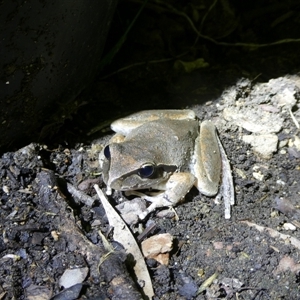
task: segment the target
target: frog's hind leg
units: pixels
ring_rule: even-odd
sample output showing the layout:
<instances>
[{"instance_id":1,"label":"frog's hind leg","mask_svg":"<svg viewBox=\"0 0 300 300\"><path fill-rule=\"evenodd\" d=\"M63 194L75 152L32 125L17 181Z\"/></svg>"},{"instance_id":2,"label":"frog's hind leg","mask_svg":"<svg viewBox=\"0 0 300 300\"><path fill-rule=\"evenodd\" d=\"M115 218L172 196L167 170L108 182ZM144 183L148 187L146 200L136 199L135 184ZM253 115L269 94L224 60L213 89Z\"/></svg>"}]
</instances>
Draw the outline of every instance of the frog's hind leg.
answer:
<instances>
[{"instance_id":1,"label":"frog's hind leg","mask_svg":"<svg viewBox=\"0 0 300 300\"><path fill-rule=\"evenodd\" d=\"M218 193L221 176L222 163L220 150L215 127L211 121L205 121L200 124L200 132L199 137L195 140L194 161L194 174L197 179L196 186L199 191L203 194L207 196L213 196Z\"/></svg>"},{"instance_id":2,"label":"frog's hind leg","mask_svg":"<svg viewBox=\"0 0 300 300\"><path fill-rule=\"evenodd\" d=\"M200 130L200 134L196 141L195 148L195 163L194 172L198 182L195 184L199 191L205 195L209 196L213 196L217 195L216 199L223 197L225 208L225 219L230 219L231 215L231 205L234 205L235 200L234 197L234 189L231 171L230 164L224 149L217 135L215 127L210 121L204 121L201 125ZM221 179L221 186L219 190L220 183Z\"/></svg>"}]
</instances>

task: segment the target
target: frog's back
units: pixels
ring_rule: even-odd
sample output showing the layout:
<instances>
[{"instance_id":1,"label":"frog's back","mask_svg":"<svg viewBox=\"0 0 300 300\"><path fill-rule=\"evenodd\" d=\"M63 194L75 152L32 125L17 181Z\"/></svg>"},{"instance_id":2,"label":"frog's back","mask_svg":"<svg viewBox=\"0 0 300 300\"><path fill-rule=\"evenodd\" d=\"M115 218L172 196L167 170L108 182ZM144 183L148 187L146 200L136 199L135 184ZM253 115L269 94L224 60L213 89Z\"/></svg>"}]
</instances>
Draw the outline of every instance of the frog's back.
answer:
<instances>
[{"instance_id":1,"label":"frog's back","mask_svg":"<svg viewBox=\"0 0 300 300\"><path fill-rule=\"evenodd\" d=\"M187 119L189 120L172 120L166 119L164 120L158 120L146 123L133 130L126 137L125 141L136 143L141 150L141 154L145 157L149 156L152 160L158 163L172 164L176 164L180 170L188 168L189 163L194 151L194 146L195 140L198 136L199 124L197 120Z\"/></svg>"}]
</instances>

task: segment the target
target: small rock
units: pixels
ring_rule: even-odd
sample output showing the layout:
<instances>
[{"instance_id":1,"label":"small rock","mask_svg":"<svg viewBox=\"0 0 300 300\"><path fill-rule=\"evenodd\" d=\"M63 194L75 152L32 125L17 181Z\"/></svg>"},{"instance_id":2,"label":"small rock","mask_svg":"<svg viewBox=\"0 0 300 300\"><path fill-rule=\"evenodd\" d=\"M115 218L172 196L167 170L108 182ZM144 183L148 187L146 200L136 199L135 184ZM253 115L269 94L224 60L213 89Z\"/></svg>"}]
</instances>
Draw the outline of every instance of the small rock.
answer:
<instances>
[{"instance_id":1,"label":"small rock","mask_svg":"<svg viewBox=\"0 0 300 300\"><path fill-rule=\"evenodd\" d=\"M296 149L300 151L300 138L297 136L294 137L294 142L293 142L295 147L298 148Z\"/></svg>"},{"instance_id":2,"label":"small rock","mask_svg":"<svg viewBox=\"0 0 300 300\"><path fill-rule=\"evenodd\" d=\"M87 275L89 270L89 268L85 267L82 268L70 269L65 270L65 271L59 280L59 285L65 288L65 289L75 285L83 282Z\"/></svg>"},{"instance_id":3,"label":"small rock","mask_svg":"<svg viewBox=\"0 0 300 300\"><path fill-rule=\"evenodd\" d=\"M144 211L146 210L146 201L140 198L135 198L135 199L128 201L123 202L120 204L116 206L116 208L120 213L123 219L128 225L132 225L137 224L139 219L138 216L140 214Z\"/></svg>"},{"instance_id":4,"label":"small rock","mask_svg":"<svg viewBox=\"0 0 300 300\"><path fill-rule=\"evenodd\" d=\"M284 147L288 144L288 140L287 139L279 141L278 147L280 148L280 149Z\"/></svg>"},{"instance_id":5,"label":"small rock","mask_svg":"<svg viewBox=\"0 0 300 300\"><path fill-rule=\"evenodd\" d=\"M280 261L277 267L273 272L275 275L279 274L283 272L289 271L293 273L298 273L300 270L300 264L296 263L295 262L293 258L286 255Z\"/></svg>"},{"instance_id":6,"label":"small rock","mask_svg":"<svg viewBox=\"0 0 300 300\"><path fill-rule=\"evenodd\" d=\"M164 265L167 265L169 262L169 253L172 249L173 245L173 237L168 233L164 233L166 234L159 234L151 237L142 242L141 246L142 250L143 253L146 258L152 258Z\"/></svg>"},{"instance_id":7,"label":"small rock","mask_svg":"<svg viewBox=\"0 0 300 300\"><path fill-rule=\"evenodd\" d=\"M126 224L130 225L129 226L137 224L139 222L139 218L137 214L135 213L137 212L132 212L128 213L122 214L121 215Z\"/></svg>"},{"instance_id":8,"label":"small rock","mask_svg":"<svg viewBox=\"0 0 300 300\"><path fill-rule=\"evenodd\" d=\"M183 272L180 272L178 275L178 287L179 285L178 291L181 296L185 298L183 299L191 299L195 297L197 295L198 287L196 283L191 276L190 276Z\"/></svg>"},{"instance_id":9,"label":"small rock","mask_svg":"<svg viewBox=\"0 0 300 300\"><path fill-rule=\"evenodd\" d=\"M224 245L223 246L223 242L214 242L213 245L216 250L218 250L223 249Z\"/></svg>"},{"instance_id":10,"label":"small rock","mask_svg":"<svg viewBox=\"0 0 300 300\"><path fill-rule=\"evenodd\" d=\"M288 230L292 230L292 231L296 230L296 226L291 223L284 223L283 225L283 229Z\"/></svg>"},{"instance_id":11,"label":"small rock","mask_svg":"<svg viewBox=\"0 0 300 300\"><path fill-rule=\"evenodd\" d=\"M300 138L297 136L295 136L291 139L289 139L288 143L289 149L288 147L288 151L290 155L296 158L300 158Z\"/></svg>"},{"instance_id":12,"label":"small rock","mask_svg":"<svg viewBox=\"0 0 300 300\"><path fill-rule=\"evenodd\" d=\"M238 176L244 179L248 178L247 177L246 172L245 174L244 170L237 168L236 167L236 172Z\"/></svg>"},{"instance_id":13,"label":"small rock","mask_svg":"<svg viewBox=\"0 0 300 300\"><path fill-rule=\"evenodd\" d=\"M164 209L166 210L163 210L159 212L158 212L156 216L160 218L166 218L170 219L174 217L175 215L175 214L174 210L168 209Z\"/></svg>"},{"instance_id":14,"label":"small rock","mask_svg":"<svg viewBox=\"0 0 300 300\"><path fill-rule=\"evenodd\" d=\"M51 230L51 235L54 240L54 241L58 241L59 239L59 233L57 231L53 230L52 232Z\"/></svg>"},{"instance_id":15,"label":"small rock","mask_svg":"<svg viewBox=\"0 0 300 300\"><path fill-rule=\"evenodd\" d=\"M24 290L26 290L26 299L29 300L47 300L51 298L52 292L53 291L49 290L47 286L41 286L32 284Z\"/></svg>"},{"instance_id":16,"label":"small rock","mask_svg":"<svg viewBox=\"0 0 300 300\"><path fill-rule=\"evenodd\" d=\"M97 219L95 220L91 223L91 226L93 227L101 225L101 221Z\"/></svg>"},{"instance_id":17,"label":"small rock","mask_svg":"<svg viewBox=\"0 0 300 300\"><path fill-rule=\"evenodd\" d=\"M296 220L300 220L300 210L296 208L292 202L289 199L280 197L276 197L275 199L274 208L282 213L288 217L288 218Z\"/></svg>"},{"instance_id":18,"label":"small rock","mask_svg":"<svg viewBox=\"0 0 300 300\"><path fill-rule=\"evenodd\" d=\"M262 157L266 159L267 159L271 158L273 153L277 151L278 139L277 135L273 134L263 134L259 135L244 135L242 140L246 143L250 143L253 148L254 151Z\"/></svg>"},{"instance_id":19,"label":"small rock","mask_svg":"<svg viewBox=\"0 0 300 300\"><path fill-rule=\"evenodd\" d=\"M284 149L282 149L282 151L281 149L279 153L282 155L286 154L288 152Z\"/></svg>"},{"instance_id":20,"label":"small rock","mask_svg":"<svg viewBox=\"0 0 300 300\"><path fill-rule=\"evenodd\" d=\"M264 175L262 173L258 172L253 172L253 174L252 174L254 178L260 181L263 181L264 177Z\"/></svg>"},{"instance_id":21,"label":"small rock","mask_svg":"<svg viewBox=\"0 0 300 300\"><path fill-rule=\"evenodd\" d=\"M282 91L279 91L275 97L277 102L279 106L285 106L290 108L290 109L295 105L297 101L294 95L297 92L292 88L286 88Z\"/></svg>"},{"instance_id":22,"label":"small rock","mask_svg":"<svg viewBox=\"0 0 300 300\"><path fill-rule=\"evenodd\" d=\"M288 147L288 152L290 157L296 158L300 158L300 151L299 151L294 147L290 147L289 149Z\"/></svg>"},{"instance_id":23,"label":"small rock","mask_svg":"<svg viewBox=\"0 0 300 300\"><path fill-rule=\"evenodd\" d=\"M260 108L247 106L241 107L228 107L224 109L223 114L225 120L229 121L236 125L241 127L252 133L259 133L266 134L275 133L280 131L283 125L283 119L277 114L272 113L261 110Z\"/></svg>"},{"instance_id":24,"label":"small rock","mask_svg":"<svg viewBox=\"0 0 300 300\"><path fill-rule=\"evenodd\" d=\"M227 277L220 279L220 281L222 284L237 290L241 288L241 287L245 284L238 279L236 278L225 278Z\"/></svg>"},{"instance_id":25,"label":"small rock","mask_svg":"<svg viewBox=\"0 0 300 300\"><path fill-rule=\"evenodd\" d=\"M8 196L9 194L9 187L5 185L2 187L3 192L7 194Z\"/></svg>"}]
</instances>

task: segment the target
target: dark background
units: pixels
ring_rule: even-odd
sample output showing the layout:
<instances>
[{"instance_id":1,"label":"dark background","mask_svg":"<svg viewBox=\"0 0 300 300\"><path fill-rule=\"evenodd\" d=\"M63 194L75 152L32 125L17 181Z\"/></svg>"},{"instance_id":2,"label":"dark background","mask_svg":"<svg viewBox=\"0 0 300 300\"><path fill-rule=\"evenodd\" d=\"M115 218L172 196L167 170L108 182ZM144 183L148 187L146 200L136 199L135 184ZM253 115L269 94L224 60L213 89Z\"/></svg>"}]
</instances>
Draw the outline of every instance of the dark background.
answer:
<instances>
[{"instance_id":1,"label":"dark background","mask_svg":"<svg viewBox=\"0 0 300 300\"><path fill-rule=\"evenodd\" d=\"M0 18L3 23L0 30L2 67L1 76L0 103L2 108L0 133L2 150L12 150L31 142L64 143L88 142L91 138L99 136L99 130L108 125L106 121L141 109L160 108L180 108L218 98L224 88L234 84L242 77L261 82L287 74L296 74L299 70L299 41L291 41L287 39L299 39L300 25L300 5L298 1L242 1L168 1L148 2L126 37L125 33L144 1L120 1L114 13L115 4L110 1L90 2L50 1L42 2L28 1L24 3L0 2ZM177 60L192 62L202 58L206 66L189 72L174 67ZM122 37L125 41L112 60L105 60L100 63L102 50L111 23L104 54L109 54L112 48ZM272 43L280 41L277 45Z\"/></svg>"}]
</instances>

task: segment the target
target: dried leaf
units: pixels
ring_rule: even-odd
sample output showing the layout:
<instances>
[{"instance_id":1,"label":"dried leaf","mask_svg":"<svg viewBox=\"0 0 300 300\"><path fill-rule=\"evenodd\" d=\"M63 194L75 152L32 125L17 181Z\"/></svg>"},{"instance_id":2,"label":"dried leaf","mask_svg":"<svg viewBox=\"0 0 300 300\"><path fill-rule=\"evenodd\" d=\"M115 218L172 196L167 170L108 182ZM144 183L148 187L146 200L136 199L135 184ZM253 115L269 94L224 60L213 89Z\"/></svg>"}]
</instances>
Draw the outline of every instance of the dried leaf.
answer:
<instances>
[{"instance_id":1,"label":"dried leaf","mask_svg":"<svg viewBox=\"0 0 300 300\"><path fill-rule=\"evenodd\" d=\"M199 288L197 292L197 296L198 295L208 288L213 282L214 280L218 278L219 274L220 273L216 272L215 273L203 282Z\"/></svg>"},{"instance_id":2,"label":"dried leaf","mask_svg":"<svg viewBox=\"0 0 300 300\"><path fill-rule=\"evenodd\" d=\"M142 288L145 294L151 299L154 295L154 293L150 276L142 254L136 241L131 233L131 232L123 220L114 209L111 205L98 185L93 185L104 207L109 223L114 229L113 234L114 240L122 244L125 249L126 253L130 253L135 259L136 263L134 269L136 275L139 282L143 282L145 284Z\"/></svg>"}]
</instances>

